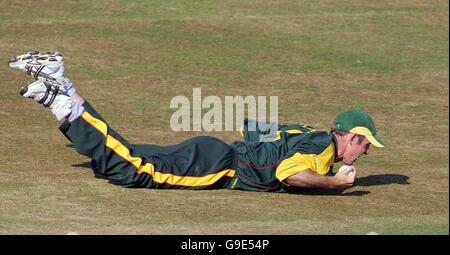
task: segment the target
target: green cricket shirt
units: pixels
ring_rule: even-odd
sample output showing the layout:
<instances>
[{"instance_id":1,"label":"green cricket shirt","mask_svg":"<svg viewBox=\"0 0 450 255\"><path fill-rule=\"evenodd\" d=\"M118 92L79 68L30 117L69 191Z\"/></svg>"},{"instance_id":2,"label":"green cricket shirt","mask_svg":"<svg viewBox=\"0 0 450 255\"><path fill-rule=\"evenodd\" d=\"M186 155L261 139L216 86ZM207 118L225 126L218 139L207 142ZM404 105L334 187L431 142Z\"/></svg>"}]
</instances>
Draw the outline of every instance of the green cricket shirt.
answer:
<instances>
[{"instance_id":1,"label":"green cricket shirt","mask_svg":"<svg viewBox=\"0 0 450 255\"><path fill-rule=\"evenodd\" d=\"M282 183L285 179L304 170L309 169L318 174L323 175L331 173L336 152L336 143L333 136L327 132L320 131L316 131L310 127L298 124L292 125L278 125L278 131L271 142L261 142L261 135L267 135L271 130L262 131L260 127L260 123L246 120L241 131L244 141L236 141L230 145L238 152L238 161L236 169L236 173L231 183L229 188L256 191L267 191L284 192L286 184Z\"/></svg>"}]
</instances>

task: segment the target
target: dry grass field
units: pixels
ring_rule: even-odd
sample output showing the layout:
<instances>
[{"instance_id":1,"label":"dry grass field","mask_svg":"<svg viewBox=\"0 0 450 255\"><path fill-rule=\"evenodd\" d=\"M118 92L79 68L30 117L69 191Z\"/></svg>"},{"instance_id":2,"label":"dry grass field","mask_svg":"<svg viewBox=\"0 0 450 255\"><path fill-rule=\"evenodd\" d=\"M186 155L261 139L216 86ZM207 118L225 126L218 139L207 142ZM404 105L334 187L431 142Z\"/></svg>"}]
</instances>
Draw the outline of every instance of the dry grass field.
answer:
<instances>
[{"instance_id":1,"label":"dry grass field","mask_svg":"<svg viewBox=\"0 0 450 255\"><path fill-rule=\"evenodd\" d=\"M251 0L247 1L184 1L180 0L142 1L111 0L87 1L2 1L0 6L0 76L0 234L65 234L71 232L82 234L365 234L372 231L381 234L449 234L449 25L448 1L405 0L373 1L354 0L324 1ZM172 132L169 123L173 110L169 106L171 98L180 94L192 98L192 87L202 88L203 96L213 95L221 97L229 95L279 96L279 120L283 123L305 123L326 131L338 113L352 107L363 108L373 116L379 133L387 145L384 149L373 148L370 155L357 160L358 178L355 186L342 193L311 191L298 194L263 193L225 190L201 191L126 189L95 178L87 163L88 159L76 153L57 129L58 124L50 112L31 101L19 97L20 87L32 81L25 74L9 68L6 64L9 58L33 49L62 52L65 57L66 75L72 79L77 88L117 131L133 143L173 144L200 134L212 135L229 142L240 138L237 132Z\"/></svg>"}]
</instances>

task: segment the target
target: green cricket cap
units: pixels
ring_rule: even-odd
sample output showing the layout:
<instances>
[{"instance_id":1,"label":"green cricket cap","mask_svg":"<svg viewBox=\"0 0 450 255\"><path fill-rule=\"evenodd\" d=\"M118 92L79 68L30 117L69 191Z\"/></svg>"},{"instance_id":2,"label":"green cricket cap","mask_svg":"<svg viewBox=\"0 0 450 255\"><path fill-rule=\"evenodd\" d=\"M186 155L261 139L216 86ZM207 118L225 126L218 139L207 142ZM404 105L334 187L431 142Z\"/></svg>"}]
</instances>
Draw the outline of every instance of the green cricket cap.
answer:
<instances>
[{"instance_id":1,"label":"green cricket cap","mask_svg":"<svg viewBox=\"0 0 450 255\"><path fill-rule=\"evenodd\" d=\"M334 129L352 133L365 136L368 139L370 143L377 147L384 147L384 143L381 138L377 134L376 129L373 121L371 117L365 111L358 109L351 109L346 111L339 114L336 118L334 124Z\"/></svg>"}]
</instances>

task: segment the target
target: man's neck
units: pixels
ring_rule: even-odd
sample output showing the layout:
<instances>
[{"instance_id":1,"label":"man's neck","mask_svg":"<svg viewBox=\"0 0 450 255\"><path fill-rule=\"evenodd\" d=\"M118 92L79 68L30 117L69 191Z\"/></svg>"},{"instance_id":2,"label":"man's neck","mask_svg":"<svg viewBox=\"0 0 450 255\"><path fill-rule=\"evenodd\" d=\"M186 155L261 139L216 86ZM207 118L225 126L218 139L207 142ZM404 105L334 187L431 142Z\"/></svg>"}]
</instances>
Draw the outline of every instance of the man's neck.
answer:
<instances>
[{"instance_id":1,"label":"man's neck","mask_svg":"<svg viewBox=\"0 0 450 255\"><path fill-rule=\"evenodd\" d=\"M342 161L342 155L343 153L341 144L343 144L342 141L342 137L337 135L332 132L331 134L333 135L335 143L336 148L335 151L336 151L335 156L334 162L338 162Z\"/></svg>"}]
</instances>

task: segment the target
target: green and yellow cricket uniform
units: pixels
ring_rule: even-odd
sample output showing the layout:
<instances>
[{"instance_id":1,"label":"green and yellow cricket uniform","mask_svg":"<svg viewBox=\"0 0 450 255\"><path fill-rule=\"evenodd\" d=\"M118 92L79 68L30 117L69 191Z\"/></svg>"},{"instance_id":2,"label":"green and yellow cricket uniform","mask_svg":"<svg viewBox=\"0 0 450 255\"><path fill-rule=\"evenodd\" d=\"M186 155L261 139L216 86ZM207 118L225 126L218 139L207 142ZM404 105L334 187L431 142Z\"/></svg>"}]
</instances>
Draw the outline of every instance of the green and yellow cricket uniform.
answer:
<instances>
[{"instance_id":1,"label":"green and yellow cricket uniform","mask_svg":"<svg viewBox=\"0 0 450 255\"><path fill-rule=\"evenodd\" d=\"M278 125L278 131L272 142L260 142L261 135L270 133L268 131L262 131L259 127L259 123L251 122L246 120L241 134L246 141L236 141L232 145L238 152L238 168L232 184L230 188L255 191L275 191L280 192L285 191L285 186L283 182L285 179L304 170L309 169L321 175L331 174L335 156L336 142L331 134L324 132L316 131L310 127L298 124L290 125ZM248 131L251 124L256 127L255 131Z\"/></svg>"},{"instance_id":2,"label":"green and yellow cricket uniform","mask_svg":"<svg viewBox=\"0 0 450 255\"><path fill-rule=\"evenodd\" d=\"M235 142L229 145L216 138L207 136L194 137L179 144L166 146L130 144L122 137L114 131L89 103L84 103L85 112L78 118L71 122L66 121L60 128L64 135L71 141L78 152L90 158L92 167L96 175L100 175L108 179L113 183L127 187L140 187L164 189L215 189L222 188L258 191L285 191L282 181L288 177L306 169L310 169L319 174L326 174L331 171L335 153L335 142L330 134L323 132L317 132L305 126L299 125L278 125L279 131L272 142L263 142L259 140L261 134L268 133L261 130L257 123L255 130L248 128L254 123L246 121L241 133L245 140Z\"/></svg>"}]
</instances>

